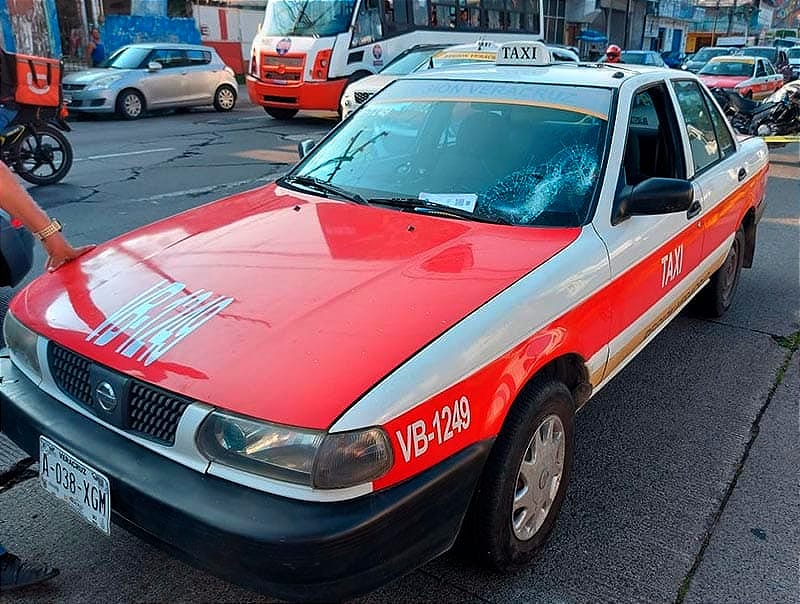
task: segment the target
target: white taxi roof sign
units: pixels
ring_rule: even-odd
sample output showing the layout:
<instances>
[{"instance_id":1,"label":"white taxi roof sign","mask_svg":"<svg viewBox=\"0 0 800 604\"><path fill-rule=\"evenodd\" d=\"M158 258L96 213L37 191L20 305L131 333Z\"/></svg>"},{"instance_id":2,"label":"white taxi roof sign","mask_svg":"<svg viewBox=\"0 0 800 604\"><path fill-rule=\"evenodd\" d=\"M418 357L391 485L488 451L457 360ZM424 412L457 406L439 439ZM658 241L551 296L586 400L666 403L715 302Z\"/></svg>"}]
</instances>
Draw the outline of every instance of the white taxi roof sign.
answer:
<instances>
[{"instance_id":1,"label":"white taxi roof sign","mask_svg":"<svg viewBox=\"0 0 800 604\"><path fill-rule=\"evenodd\" d=\"M540 65L549 65L551 61L550 51L544 43L539 41L522 41L520 42L510 42L501 45L497 52L496 65L512 65L519 66L526 65L531 66Z\"/></svg>"}]
</instances>

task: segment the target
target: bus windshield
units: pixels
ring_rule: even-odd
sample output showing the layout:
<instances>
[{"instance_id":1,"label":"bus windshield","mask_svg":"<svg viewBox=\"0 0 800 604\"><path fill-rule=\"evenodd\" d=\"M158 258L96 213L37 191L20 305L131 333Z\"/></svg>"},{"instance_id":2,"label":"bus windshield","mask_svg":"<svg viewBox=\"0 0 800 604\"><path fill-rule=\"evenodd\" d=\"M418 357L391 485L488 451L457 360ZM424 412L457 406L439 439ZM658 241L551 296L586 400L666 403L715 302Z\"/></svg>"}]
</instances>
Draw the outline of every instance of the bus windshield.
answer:
<instances>
[{"instance_id":1,"label":"bus windshield","mask_svg":"<svg viewBox=\"0 0 800 604\"><path fill-rule=\"evenodd\" d=\"M351 21L355 0L268 0L262 29L262 33L274 36L333 36L347 31Z\"/></svg>"}]
</instances>

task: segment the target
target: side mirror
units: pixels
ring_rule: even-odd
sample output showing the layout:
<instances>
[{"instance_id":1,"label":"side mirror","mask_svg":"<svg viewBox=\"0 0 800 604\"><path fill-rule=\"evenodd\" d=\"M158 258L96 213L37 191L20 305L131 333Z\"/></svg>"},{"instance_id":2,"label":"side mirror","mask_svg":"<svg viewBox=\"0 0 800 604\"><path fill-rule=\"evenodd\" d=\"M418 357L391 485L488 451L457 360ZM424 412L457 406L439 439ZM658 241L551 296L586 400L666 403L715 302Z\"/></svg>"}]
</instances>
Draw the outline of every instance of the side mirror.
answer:
<instances>
[{"instance_id":1,"label":"side mirror","mask_svg":"<svg viewBox=\"0 0 800 604\"><path fill-rule=\"evenodd\" d=\"M694 190L691 182L682 179L660 178L653 177L645 180L633 186L625 187L619 195L617 200L611 224L616 225L630 216L639 215L657 215L688 211L692 205L694 197Z\"/></svg>"},{"instance_id":2,"label":"side mirror","mask_svg":"<svg viewBox=\"0 0 800 604\"><path fill-rule=\"evenodd\" d=\"M297 148L300 159L303 159L314 147L317 143L312 139L307 139L298 143Z\"/></svg>"},{"instance_id":3,"label":"side mirror","mask_svg":"<svg viewBox=\"0 0 800 604\"><path fill-rule=\"evenodd\" d=\"M163 68L162 67L161 63L152 61L148 63L148 71L151 72L155 72L159 71Z\"/></svg>"}]
</instances>

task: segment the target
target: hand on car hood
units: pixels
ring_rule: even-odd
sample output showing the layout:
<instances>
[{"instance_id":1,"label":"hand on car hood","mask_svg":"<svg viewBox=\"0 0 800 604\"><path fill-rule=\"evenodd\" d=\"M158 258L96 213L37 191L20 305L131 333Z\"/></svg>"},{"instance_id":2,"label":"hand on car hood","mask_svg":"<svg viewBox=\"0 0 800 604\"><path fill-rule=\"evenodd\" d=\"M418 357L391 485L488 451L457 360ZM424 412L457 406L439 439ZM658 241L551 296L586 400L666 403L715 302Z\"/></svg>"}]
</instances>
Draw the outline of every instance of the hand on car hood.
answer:
<instances>
[{"instance_id":1,"label":"hand on car hood","mask_svg":"<svg viewBox=\"0 0 800 604\"><path fill-rule=\"evenodd\" d=\"M271 185L151 225L101 246L93 253L33 282L11 305L15 315L34 330L95 361L186 396L240 413L287 424L325 429L363 393L441 333L575 240L581 229L521 228L433 217L306 196Z\"/></svg>"}]
</instances>

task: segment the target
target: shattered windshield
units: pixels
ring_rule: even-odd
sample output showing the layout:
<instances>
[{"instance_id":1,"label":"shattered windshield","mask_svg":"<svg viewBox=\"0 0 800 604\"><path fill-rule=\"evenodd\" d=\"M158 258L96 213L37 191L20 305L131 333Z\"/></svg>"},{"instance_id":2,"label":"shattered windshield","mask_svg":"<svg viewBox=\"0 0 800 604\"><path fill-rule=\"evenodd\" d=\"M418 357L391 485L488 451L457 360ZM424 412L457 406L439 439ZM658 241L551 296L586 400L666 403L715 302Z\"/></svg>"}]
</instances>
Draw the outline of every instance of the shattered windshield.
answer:
<instances>
[{"instance_id":1,"label":"shattered windshield","mask_svg":"<svg viewBox=\"0 0 800 604\"><path fill-rule=\"evenodd\" d=\"M357 197L359 201L409 211L512 225L578 226L585 223L598 184L605 147L611 92L606 89L586 87L479 82L400 80L374 97L318 147L292 173L286 182L315 180L318 189L324 182Z\"/></svg>"},{"instance_id":2,"label":"shattered windshield","mask_svg":"<svg viewBox=\"0 0 800 604\"><path fill-rule=\"evenodd\" d=\"M262 33L273 36L310 36L321 37L337 35L348 30L356 0L269 0L266 7Z\"/></svg>"}]
</instances>

